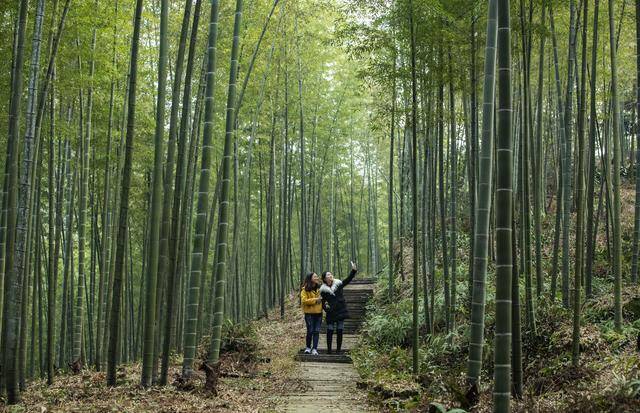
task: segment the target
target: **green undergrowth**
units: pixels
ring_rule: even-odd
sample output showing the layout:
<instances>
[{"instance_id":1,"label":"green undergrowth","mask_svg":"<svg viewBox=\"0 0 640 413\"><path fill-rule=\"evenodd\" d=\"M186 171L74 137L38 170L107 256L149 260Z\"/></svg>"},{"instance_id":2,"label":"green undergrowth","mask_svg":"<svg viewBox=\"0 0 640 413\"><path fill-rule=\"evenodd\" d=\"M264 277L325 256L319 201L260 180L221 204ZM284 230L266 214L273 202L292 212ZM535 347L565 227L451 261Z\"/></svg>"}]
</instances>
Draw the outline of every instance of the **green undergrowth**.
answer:
<instances>
[{"instance_id":1,"label":"green undergrowth","mask_svg":"<svg viewBox=\"0 0 640 413\"><path fill-rule=\"evenodd\" d=\"M626 285L622 291L624 326L620 333L613 326L613 299L611 280L604 275L594 278L594 296L582 305L580 360L578 368L572 365L571 351L572 337L572 312L558 301L552 303L547 289L536 303L537 335L527 329L524 308L524 280L521 280L523 371L523 397L514 402L514 411L555 411L559 412L640 411L640 354L636 348L640 325L640 290L638 286ZM379 402L383 411L449 411L466 406L465 388L466 366L468 354L468 287L466 281L460 281L457 286L458 293L455 329L446 335L443 308L443 296L441 292L435 296L433 328L435 334L428 334L424 321L423 296L419 298L420 330L420 374L415 376L412 370L412 281L409 275L404 282L398 278L395 282L394 300L389 300L387 279L383 276L378 282L375 295L369 304L369 316L363 328L360 344L352 352L354 363L362 377L362 383ZM485 342L479 404L468 411L489 412L492 406L494 313L493 274L488 270L485 326ZM441 280L441 274L436 274L436 279Z\"/></svg>"}]
</instances>

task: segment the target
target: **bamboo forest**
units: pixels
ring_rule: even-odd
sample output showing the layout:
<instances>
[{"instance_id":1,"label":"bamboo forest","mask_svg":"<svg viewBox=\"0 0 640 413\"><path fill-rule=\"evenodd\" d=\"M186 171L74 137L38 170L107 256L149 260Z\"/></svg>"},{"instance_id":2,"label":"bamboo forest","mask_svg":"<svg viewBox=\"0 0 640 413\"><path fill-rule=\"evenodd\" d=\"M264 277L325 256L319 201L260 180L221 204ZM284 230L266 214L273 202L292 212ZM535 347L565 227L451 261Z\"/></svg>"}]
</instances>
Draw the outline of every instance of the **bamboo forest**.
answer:
<instances>
[{"instance_id":1,"label":"bamboo forest","mask_svg":"<svg viewBox=\"0 0 640 413\"><path fill-rule=\"evenodd\" d=\"M640 412L640 0L0 0L0 412L35 412Z\"/></svg>"}]
</instances>

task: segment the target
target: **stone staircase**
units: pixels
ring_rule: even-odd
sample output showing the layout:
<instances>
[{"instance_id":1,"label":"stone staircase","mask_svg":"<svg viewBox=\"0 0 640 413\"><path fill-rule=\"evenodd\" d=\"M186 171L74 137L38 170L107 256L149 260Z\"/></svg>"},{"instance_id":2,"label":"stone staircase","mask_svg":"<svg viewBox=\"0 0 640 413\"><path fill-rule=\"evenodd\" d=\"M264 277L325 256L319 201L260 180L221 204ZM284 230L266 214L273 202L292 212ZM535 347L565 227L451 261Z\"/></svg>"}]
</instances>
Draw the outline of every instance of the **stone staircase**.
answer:
<instances>
[{"instance_id":1,"label":"stone staircase","mask_svg":"<svg viewBox=\"0 0 640 413\"><path fill-rule=\"evenodd\" d=\"M324 321L322 325L318 349L319 355L304 354L304 349L301 349L296 355L296 360L304 362L327 363L351 363L351 359L348 352L357 341L360 328L366 317L366 304L373 294L375 280L371 279L358 279L357 276L354 280L344 288L344 295L350 317L344 324L344 334L342 350L342 354L327 354L326 341L326 325ZM336 339L334 335L333 344L333 349L335 353Z\"/></svg>"}]
</instances>

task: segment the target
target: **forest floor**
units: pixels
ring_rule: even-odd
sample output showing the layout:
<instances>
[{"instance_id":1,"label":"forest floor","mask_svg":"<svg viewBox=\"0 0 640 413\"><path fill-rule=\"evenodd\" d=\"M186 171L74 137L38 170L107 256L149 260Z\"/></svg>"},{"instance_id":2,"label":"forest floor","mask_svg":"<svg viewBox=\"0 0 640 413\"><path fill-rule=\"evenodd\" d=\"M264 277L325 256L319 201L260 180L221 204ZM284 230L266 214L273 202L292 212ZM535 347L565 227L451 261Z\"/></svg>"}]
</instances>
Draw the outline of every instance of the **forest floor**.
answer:
<instances>
[{"instance_id":1,"label":"forest floor","mask_svg":"<svg viewBox=\"0 0 640 413\"><path fill-rule=\"evenodd\" d=\"M521 399L513 399L513 412L640 412L640 350L636 341L640 326L640 287L627 285L623 291L624 329L616 333L612 320L613 294L600 288L605 284L599 282L596 297L583 305L583 320L581 324L580 363L576 368L572 364L571 353L572 339L571 310L542 299L537 309L537 334L533 336L523 323L523 393ZM364 329L364 339L352 355L356 367L362 378L361 385L369 390L384 412L419 412L426 411L444 413L456 408L464 408L470 412L488 412L492 411L493 369L493 339L494 321L492 315L488 316L485 335L486 342L479 404L472 408L468 408L465 396L466 361L468 357L467 326L463 324L450 335L444 334L442 320L437 321L438 334L423 342L420 348L420 374L417 378L412 375L410 335L398 334L400 342L376 335L382 328L394 331L394 325L409 326L412 317L403 301L390 307L379 306L379 312ZM468 302L462 301L460 306L466 306Z\"/></svg>"},{"instance_id":2,"label":"forest floor","mask_svg":"<svg viewBox=\"0 0 640 413\"><path fill-rule=\"evenodd\" d=\"M0 412L136 412L172 413L185 412L269 412L282 411L292 393L301 394L312 391L314 385L300 376L300 363L294 360L294 355L304 344L305 327L297 302L297 296L289 296L284 320L280 320L279 309L270 312L268 318L252 322L251 339L256 346L255 354L248 355L242 351L227 351L222 355L221 376L218 387L218 395L214 396L203 390L204 374L198 371L191 389L180 389L172 383L163 387L155 386L145 390L140 384L141 363L122 365L118 371L118 387L107 387L105 373L86 369L76 375L62 374L57 376L52 386L47 386L43 379L30 382L19 405L8 407L0 406ZM180 358L175 358L169 373L169 381L173 382L180 372Z\"/></svg>"},{"instance_id":3,"label":"forest floor","mask_svg":"<svg viewBox=\"0 0 640 413\"><path fill-rule=\"evenodd\" d=\"M524 276L520 282L522 313L523 389L522 398L513 400L512 412L640 412L640 291L640 286L629 282L634 209L634 187L627 182L622 188L623 287L622 291L623 329L617 332L614 327L613 277L609 263L604 219L600 221L593 268L593 297L582 302L580 337L580 360L578 366L572 366L572 309L561 306L560 297L562 278L559 270L556 301L552 301L549 294L552 269L555 199L543 220L543 268L545 283L542 296L536 300L537 333L532 333L526 324L524 288ZM495 271L491 263L487 273L487 310L485 318L485 342L479 404L473 407L467 406L465 381L468 351L469 302L466 271L459 263L456 327L450 334L445 333L444 298L439 290L435 297L434 334L429 336L423 329L421 336L425 338L420 347L420 374L417 378L412 375L411 341L412 277L408 272L404 281L397 277L396 298L389 303L386 277L380 278L372 302L376 309L363 328L363 339L352 355L363 382L379 403L382 411L426 411L444 413L450 409L463 408L471 412L490 412L492 408L493 370L493 341L495 326L495 305L494 301ZM458 244L458 261L466 268L468 236ZM411 244L405 240L402 257L405 268L412 268ZM436 263L437 280L442 278L441 264ZM572 218L571 244L575 238ZM573 276L573 262L571 262L570 280ZM420 315L423 310L420 296ZM396 254L400 260L398 244Z\"/></svg>"},{"instance_id":4,"label":"forest floor","mask_svg":"<svg viewBox=\"0 0 640 413\"><path fill-rule=\"evenodd\" d=\"M466 279L461 272L458 278L459 297L456 329L449 337L444 332L444 322L439 310L443 304L442 296L436 296L435 334L422 343L420 350L420 375L417 379L411 375L411 274L402 282L398 279L396 300L388 303L384 276L379 279L371 306L376 310L369 315L362 340L354 341L351 353L356 367L322 374L322 366L302 365L293 358L304 342L305 329L295 294L288 297L284 320L279 317L279 308L271 311L267 318L252 322L238 331L223 353L218 395L214 396L203 390L204 374L197 372L192 388L186 391L174 385L145 389L140 386L140 364L125 364L118 371L118 387L106 386L105 373L86 369L76 375L60 373L51 387L41 380L31 381L23 395L22 403L9 407L0 406L0 412L141 412L168 413L208 411L215 412L264 412L301 411L299 407L292 408L293 395L305 395L337 399L343 393L352 398L350 408L341 407L343 411L362 411L371 409L368 401L375 400L380 411L445 411L464 405L466 363L468 348L466 341L469 298L466 293ZM625 283L622 296L624 323L622 332L614 331L612 279L608 263L605 230L600 228L594 263L594 297L583 303L582 309L580 366L574 368L571 363L571 311L548 299L548 283L536 306L537 334L531 334L523 323L523 398L513 402L513 410L519 412L640 412L640 352L636 341L640 326L640 287ZM479 404L468 411L487 412L491 410L494 310L492 287L487 294L486 342ZM625 273L629 274L630 244L632 239L634 194L631 185L623 186L622 220L624 264ZM543 222L543 254L545 278L549 277L553 240L554 202ZM175 356L170 373L170 383L179 376L181 359ZM410 245L404 245L404 268L411 268ZM461 240L458 251L460 263L466 262L465 240ZM487 285L494 285L493 270L489 267ZM332 379L338 384L331 389L325 385ZM442 268L436 267L440 278Z\"/></svg>"}]
</instances>

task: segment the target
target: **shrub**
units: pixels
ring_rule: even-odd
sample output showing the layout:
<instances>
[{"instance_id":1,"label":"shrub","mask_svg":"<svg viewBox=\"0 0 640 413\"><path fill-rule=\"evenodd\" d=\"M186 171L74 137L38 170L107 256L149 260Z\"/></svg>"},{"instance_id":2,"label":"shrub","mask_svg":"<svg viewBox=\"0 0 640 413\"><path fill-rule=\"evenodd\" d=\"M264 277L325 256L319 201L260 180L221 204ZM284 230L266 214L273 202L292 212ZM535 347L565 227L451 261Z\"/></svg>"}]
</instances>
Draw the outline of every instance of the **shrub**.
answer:
<instances>
[{"instance_id":1,"label":"shrub","mask_svg":"<svg viewBox=\"0 0 640 413\"><path fill-rule=\"evenodd\" d=\"M237 354L243 361L253 361L257 360L257 356L259 343L257 334L254 323L242 323L234 324L231 320L227 320L223 325L222 330L222 340L220 350L220 354Z\"/></svg>"},{"instance_id":2,"label":"shrub","mask_svg":"<svg viewBox=\"0 0 640 413\"><path fill-rule=\"evenodd\" d=\"M247 363L251 364L259 360L259 340L256 328L254 323L244 323L234 324L231 320L227 319L222 325L220 349L220 359L224 358L238 362ZM202 360L206 360L211 340L211 336L203 336L198 347L198 358Z\"/></svg>"},{"instance_id":3,"label":"shrub","mask_svg":"<svg viewBox=\"0 0 640 413\"><path fill-rule=\"evenodd\" d=\"M372 309L372 311L368 311L368 319L364 326L363 331L367 339L377 345L386 347L401 346L407 346L410 344L412 328L412 303L411 299L402 299L397 302L384 307Z\"/></svg>"}]
</instances>

